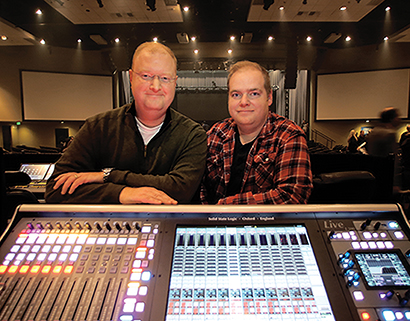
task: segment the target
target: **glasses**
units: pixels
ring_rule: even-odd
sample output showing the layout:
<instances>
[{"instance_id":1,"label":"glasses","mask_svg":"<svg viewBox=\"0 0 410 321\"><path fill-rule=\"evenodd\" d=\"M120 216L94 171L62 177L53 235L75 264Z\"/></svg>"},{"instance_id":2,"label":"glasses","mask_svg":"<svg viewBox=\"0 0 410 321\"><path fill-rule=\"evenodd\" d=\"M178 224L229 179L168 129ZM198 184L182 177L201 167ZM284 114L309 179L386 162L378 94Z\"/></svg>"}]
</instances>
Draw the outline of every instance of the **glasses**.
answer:
<instances>
[{"instance_id":1,"label":"glasses","mask_svg":"<svg viewBox=\"0 0 410 321\"><path fill-rule=\"evenodd\" d=\"M167 84L172 82L176 80L176 77L173 78L169 76L163 75L162 76L158 75L152 75L147 73L143 73L135 72L133 69L132 72L136 74L144 81L149 82L153 81L155 77L158 77L158 80L162 83Z\"/></svg>"}]
</instances>

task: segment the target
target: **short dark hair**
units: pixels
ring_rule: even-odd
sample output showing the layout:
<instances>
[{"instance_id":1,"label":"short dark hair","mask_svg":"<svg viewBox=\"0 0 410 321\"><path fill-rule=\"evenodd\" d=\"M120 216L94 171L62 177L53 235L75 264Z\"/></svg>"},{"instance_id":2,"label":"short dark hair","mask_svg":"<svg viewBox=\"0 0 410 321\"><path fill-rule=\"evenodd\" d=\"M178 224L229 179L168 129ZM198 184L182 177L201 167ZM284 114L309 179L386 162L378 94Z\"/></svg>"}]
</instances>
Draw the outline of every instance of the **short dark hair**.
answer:
<instances>
[{"instance_id":1,"label":"short dark hair","mask_svg":"<svg viewBox=\"0 0 410 321\"><path fill-rule=\"evenodd\" d=\"M398 109L393 107L386 107L380 114L380 119L382 123L391 123L395 118L399 116Z\"/></svg>"}]
</instances>

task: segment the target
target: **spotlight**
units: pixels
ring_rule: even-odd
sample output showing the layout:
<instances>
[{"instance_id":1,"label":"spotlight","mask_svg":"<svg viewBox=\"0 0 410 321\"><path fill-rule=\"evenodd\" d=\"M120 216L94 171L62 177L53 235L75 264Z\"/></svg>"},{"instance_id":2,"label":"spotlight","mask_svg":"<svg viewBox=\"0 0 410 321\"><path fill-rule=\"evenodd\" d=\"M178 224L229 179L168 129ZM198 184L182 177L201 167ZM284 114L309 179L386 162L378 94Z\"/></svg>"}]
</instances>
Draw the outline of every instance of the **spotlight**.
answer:
<instances>
[{"instance_id":1,"label":"spotlight","mask_svg":"<svg viewBox=\"0 0 410 321\"><path fill-rule=\"evenodd\" d=\"M303 0L302 4L306 5L307 4L307 0ZM359 0L359 1L360 1L361 0Z\"/></svg>"},{"instance_id":2,"label":"spotlight","mask_svg":"<svg viewBox=\"0 0 410 321\"><path fill-rule=\"evenodd\" d=\"M274 3L274 0L264 0L263 3L264 3L263 8L264 10L268 10L270 6Z\"/></svg>"},{"instance_id":3,"label":"spotlight","mask_svg":"<svg viewBox=\"0 0 410 321\"><path fill-rule=\"evenodd\" d=\"M146 4L149 8L151 11L155 11L156 10L155 3L156 5L156 0L146 0Z\"/></svg>"},{"instance_id":4,"label":"spotlight","mask_svg":"<svg viewBox=\"0 0 410 321\"><path fill-rule=\"evenodd\" d=\"M102 4L102 0L97 0L97 2L100 8L104 7L103 2Z\"/></svg>"}]
</instances>

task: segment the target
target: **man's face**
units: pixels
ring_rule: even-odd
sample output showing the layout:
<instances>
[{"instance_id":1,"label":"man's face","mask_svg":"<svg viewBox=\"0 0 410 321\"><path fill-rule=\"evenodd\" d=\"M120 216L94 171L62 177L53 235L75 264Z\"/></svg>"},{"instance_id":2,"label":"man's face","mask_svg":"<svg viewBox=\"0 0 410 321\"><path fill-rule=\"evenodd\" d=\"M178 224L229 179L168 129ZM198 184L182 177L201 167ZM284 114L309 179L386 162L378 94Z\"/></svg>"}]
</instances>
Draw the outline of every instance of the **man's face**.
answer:
<instances>
[{"instance_id":1,"label":"man's face","mask_svg":"<svg viewBox=\"0 0 410 321\"><path fill-rule=\"evenodd\" d=\"M142 51L133 62L133 66L130 72L130 80L133 94L135 101L137 116L142 119L159 117L165 115L166 111L174 99L176 83L176 68L175 63L171 56L164 52L159 52L151 53L147 51ZM168 83L164 83L159 79L165 77L175 79ZM152 80L142 80L142 75L155 76Z\"/></svg>"},{"instance_id":2,"label":"man's face","mask_svg":"<svg viewBox=\"0 0 410 321\"><path fill-rule=\"evenodd\" d=\"M230 78L229 87L229 97L228 102L230 114L238 125L240 132L246 130L247 132L261 129L267 118L269 106L272 102L272 93L267 93L264 87L264 79L261 71L254 68L243 68L234 73Z\"/></svg>"}]
</instances>

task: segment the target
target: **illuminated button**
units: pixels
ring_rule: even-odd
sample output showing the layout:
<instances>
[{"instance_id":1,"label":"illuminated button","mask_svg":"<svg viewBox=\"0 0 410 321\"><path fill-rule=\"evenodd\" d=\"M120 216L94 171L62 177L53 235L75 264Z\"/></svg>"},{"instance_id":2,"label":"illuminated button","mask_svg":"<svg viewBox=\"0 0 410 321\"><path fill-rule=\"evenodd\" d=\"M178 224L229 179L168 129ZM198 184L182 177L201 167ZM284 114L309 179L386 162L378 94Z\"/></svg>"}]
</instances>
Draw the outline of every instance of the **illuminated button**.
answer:
<instances>
[{"instance_id":1,"label":"illuminated button","mask_svg":"<svg viewBox=\"0 0 410 321\"><path fill-rule=\"evenodd\" d=\"M131 273L130 278L131 281L140 281L141 279L141 273Z\"/></svg>"},{"instance_id":2,"label":"illuminated button","mask_svg":"<svg viewBox=\"0 0 410 321\"><path fill-rule=\"evenodd\" d=\"M58 234L50 234L46 241L46 244L54 244L58 237Z\"/></svg>"},{"instance_id":3,"label":"illuminated button","mask_svg":"<svg viewBox=\"0 0 410 321\"><path fill-rule=\"evenodd\" d=\"M410 320L410 312L408 311L406 311L405 314L406 319Z\"/></svg>"},{"instance_id":4,"label":"illuminated button","mask_svg":"<svg viewBox=\"0 0 410 321\"><path fill-rule=\"evenodd\" d=\"M89 235L83 234L78 236L76 244L85 244L87 240L88 236Z\"/></svg>"},{"instance_id":5,"label":"illuminated button","mask_svg":"<svg viewBox=\"0 0 410 321\"><path fill-rule=\"evenodd\" d=\"M16 273L17 269L18 271L18 266L14 265L10 267L8 272L11 273Z\"/></svg>"},{"instance_id":6,"label":"illuminated button","mask_svg":"<svg viewBox=\"0 0 410 321\"><path fill-rule=\"evenodd\" d=\"M68 254L66 253L62 253L59 257L59 261L61 261L62 262L67 260Z\"/></svg>"},{"instance_id":7,"label":"illuminated button","mask_svg":"<svg viewBox=\"0 0 410 321\"><path fill-rule=\"evenodd\" d=\"M149 248L154 247L154 242L155 244L154 240L148 240L147 243L147 247L151 247Z\"/></svg>"},{"instance_id":8,"label":"illuminated button","mask_svg":"<svg viewBox=\"0 0 410 321\"><path fill-rule=\"evenodd\" d=\"M135 311L138 312L143 312L145 308L145 303L143 302L138 302L135 307Z\"/></svg>"},{"instance_id":9,"label":"illuminated button","mask_svg":"<svg viewBox=\"0 0 410 321\"><path fill-rule=\"evenodd\" d=\"M376 242L372 241L368 243L370 249L376 249L377 247Z\"/></svg>"},{"instance_id":10,"label":"illuminated button","mask_svg":"<svg viewBox=\"0 0 410 321\"><path fill-rule=\"evenodd\" d=\"M98 238L92 237L91 237L86 240L86 244L90 244L91 245L96 243L97 239Z\"/></svg>"},{"instance_id":11,"label":"illuminated button","mask_svg":"<svg viewBox=\"0 0 410 321\"><path fill-rule=\"evenodd\" d=\"M393 249L394 247L394 246L393 242L389 241L386 241L385 243L385 247L388 249Z\"/></svg>"},{"instance_id":12,"label":"illuminated button","mask_svg":"<svg viewBox=\"0 0 410 321\"><path fill-rule=\"evenodd\" d=\"M107 239L107 244L110 245L115 245L117 242L117 238L115 237L111 237Z\"/></svg>"},{"instance_id":13,"label":"illuminated button","mask_svg":"<svg viewBox=\"0 0 410 321\"><path fill-rule=\"evenodd\" d=\"M146 286L141 286L139 289L139 295L144 296L146 296L148 291L148 287Z\"/></svg>"},{"instance_id":14,"label":"illuminated button","mask_svg":"<svg viewBox=\"0 0 410 321\"><path fill-rule=\"evenodd\" d=\"M45 253L40 253L37 258L38 261L44 261L46 258L47 254Z\"/></svg>"},{"instance_id":15,"label":"illuminated button","mask_svg":"<svg viewBox=\"0 0 410 321\"><path fill-rule=\"evenodd\" d=\"M124 299L124 303L123 312L134 312L135 305L136 303L136 299L130 298L126 298L128 299Z\"/></svg>"},{"instance_id":16,"label":"illuminated button","mask_svg":"<svg viewBox=\"0 0 410 321\"><path fill-rule=\"evenodd\" d=\"M21 252L24 253L26 253L30 250L31 246L27 245L25 245L21 248Z\"/></svg>"},{"instance_id":17,"label":"illuminated button","mask_svg":"<svg viewBox=\"0 0 410 321\"><path fill-rule=\"evenodd\" d=\"M368 243L366 242L360 242L360 247L363 249L368 249L369 247Z\"/></svg>"},{"instance_id":18,"label":"illuminated button","mask_svg":"<svg viewBox=\"0 0 410 321\"><path fill-rule=\"evenodd\" d=\"M144 271L141 275L141 280L144 281L149 281L151 277L151 275L150 271Z\"/></svg>"},{"instance_id":19,"label":"illuminated button","mask_svg":"<svg viewBox=\"0 0 410 321\"><path fill-rule=\"evenodd\" d=\"M137 238L133 237L131 238L130 238L127 240L127 244L130 245L136 245L137 243Z\"/></svg>"},{"instance_id":20,"label":"illuminated button","mask_svg":"<svg viewBox=\"0 0 410 321\"><path fill-rule=\"evenodd\" d=\"M396 231L395 230L394 235L397 239L403 239L404 237L404 235L402 231Z\"/></svg>"},{"instance_id":21,"label":"illuminated button","mask_svg":"<svg viewBox=\"0 0 410 321\"><path fill-rule=\"evenodd\" d=\"M68 236L64 234L60 234L57 239L56 242L56 244L63 244L65 243L67 238L68 238Z\"/></svg>"},{"instance_id":22,"label":"illuminated button","mask_svg":"<svg viewBox=\"0 0 410 321\"><path fill-rule=\"evenodd\" d=\"M352 235L351 238L352 240L356 240L359 238L355 235Z\"/></svg>"},{"instance_id":23,"label":"illuminated button","mask_svg":"<svg viewBox=\"0 0 410 321\"><path fill-rule=\"evenodd\" d=\"M53 273L57 274L61 272L62 268L62 266L58 265L59 266L55 266L53 270Z\"/></svg>"},{"instance_id":24,"label":"illuminated button","mask_svg":"<svg viewBox=\"0 0 410 321\"><path fill-rule=\"evenodd\" d=\"M66 266L64 269L64 273L67 274L68 274L72 273L73 269L73 267L71 264L70 266Z\"/></svg>"},{"instance_id":25,"label":"illuminated button","mask_svg":"<svg viewBox=\"0 0 410 321\"><path fill-rule=\"evenodd\" d=\"M53 253L57 253L60 252L61 248L61 246L59 245L55 245L52 250Z\"/></svg>"},{"instance_id":26,"label":"illuminated button","mask_svg":"<svg viewBox=\"0 0 410 321\"><path fill-rule=\"evenodd\" d=\"M7 266L5 265L1 265L0 268L0 273L2 274L6 272L7 268Z\"/></svg>"},{"instance_id":27,"label":"illuminated button","mask_svg":"<svg viewBox=\"0 0 410 321\"><path fill-rule=\"evenodd\" d=\"M133 267L136 268L140 268L141 266L141 262L143 261L139 260L135 260L133 263Z\"/></svg>"},{"instance_id":28,"label":"illuminated button","mask_svg":"<svg viewBox=\"0 0 410 321\"><path fill-rule=\"evenodd\" d=\"M29 267L28 265L24 265L20 268L19 272L22 274L24 274L28 272L29 268Z\"/></svg>"},{"instance_id":29,"label":"illuminated button","mask_svg":"<svg viewBox=\"0 0 410 321\"><path fill-rule=\"evenodd\" d=\"M18 237L15 243L18 244L24 244L26 239L27 239L27 235L20 235L22 236Z\"/></svg>"},{"instance_id":30,"label":"illuminated button","mask_svg":"<svg viewBox=\"0 0 410 321\"><path fill-rule=\"evenodd\" d=\"M96 243L99 245L103 245L106 243L107 239L107 238L104 237L100 237L98 238Z\"/></svg>"},{"instance_id":31,"label":"illuminated button","mask_svg":"<svg viewBox=\"0 0 410 321\"><path fill-rule=\"evenodd\" d=\"M44 244L46 241L48 237L48 235L46 234L41 234L36 241L36 244Z\"/></svg>"},{"instance_id":32,"label":"illuminated button","mask_svg":"<svg viewBox=\"0 0 410 321\"><path fill-rule=\"evenodd\" d=\"M76 253L80 253L82 249L82 246L80 245L76 245L75 247L74 245L73 252Z\"/></svg>"},{"instance_id":33,"label":"illuminated button","mask_svg":"<svg viewBox=\"0 0 410 321\"><path fill-rule=\"evenodd\" d=\"M378 238L379 236L380 235L376 232L373 232L372 236L374 237L372 238Z\"/></svg>"},{"instance_id":34,"label":"illuminated button","mask_svg":"<svg viewBox=\"0 0 410 321\"><path fill-rule=\"evenodd\" d=\"M36 245L32 247L31 251L35 253L39 252L41 248L41 246L40 245Z\"/></svg>"},{"instance_id":35,"label":"illuminated button","mask_svg":"<svg viewBox=\"0 0 410 321\"><path fill-rule=\"evenodd\" d=\"M367 239L371 239L372 238L372 234L369 232L364 232L363 235L364 238Z\"/></svg>"},{"instance_id":36,"label":"illuminated button","mask_svg":"<svg viewBox=\"0 0 410 321\"><path fill-rule=\"evenodd\" d=\"M364 300L364 296L362 291L355 291L354 290L353 295L356 301L360 301Z\"/></svg>"},{"instance_id":37,"label":"illuminated button","mask_svg":"<svg viewBox=\"0 0 410 321\"><path fill-rule=\"evenodd\" d=\"M343 239L346 239L344 240L349 239L350 239L350 234L347 232L343 232L342 235Z\"/></svg>"},{"instance_id":38,"label":"illuminated button","mask_svg":"<svg viewBox=\"0 0 410 321\"><path fill-rule=\"evenodd\" d=\"M38 265L36 265L32 267L30 271L30 272L34 274L39 272L40 268L40 266Z\"/></svg>"},{"instance_id":39,"label":"illuminated button","mask_svg":"<svg viewBox=\"0 0 410 321\"><path fill-rule=\"evenodd\" d=\"M77 234L72 234L70 235L69 235L67 240L66 243L67 244L75 244L76 241L78 236Z\"/></svg>"},{"instance_id":40,"label":"illuminated button","mask_svg":"<svg viewBox=\"0 0 410 321\"><path fill-rule=\"evenodd\" d=\"M46 253L47 253L51 250L51 246L49 245L45 245L45 247L44 245L41 251L41 252Z\"/></svg>"},{"instance_id":41,"label":"illuminated button","mask_svg":"<svg viewBox=\"0 0 410 321\"><path fill-rule=\"evenodd\" d=\"M356 250L359 250L360 248L360 243L358 242L352 242L352 248Z\"/></svg>"},{"instance_id":42,"label":"illuminated button","mask_svg":"<svg viewBox=\"0 0 410 321\"><path fill-rule=\"evenodd\" d=\"M69 259L72 263L73 262L77 261L79 255L75 253L74 253L72 254L71 254Z\"/></svg>"},{"instance_id":43,"label":"illuminated button","mask_svg":"<svg viewBox=\"0 0 410 321\"><path fill-rule=\"evenodd\" d=\"M368 312L362 312L361 316L362 320L370 320L370 316Z\"/></svg>"},{"instance_id":44,"label":"illuminated button","mask_svg":"<svg viewBox=\"0 0 410 321\"><path fill-rule=\"evenodd\" d=\"M51 253L48 257L48 261L55 261L57 257L57 254L55 253Z\"/></svg>"},{"instance_id":45,"label":"illuminated button","mask_svg":"<svg viewBox=\"0 0 410 321\"><path fill-rule=\"evenodd\" d=\"M127 238L121 237L117 239L117 245L125 245L127 242Z\"/></svg>"},{"instance_id":46,"label":"illuminated button","mask_svg":"<svg viewBox=\"0 0 410 321\"><path fill-rule=\"evenodd\" d=\"M402 320L404 318L404 314L400 311L396 311L398 312L395 312L396 319L398 320Z\"/></svg>"},{"instance_id":47,"label":"illuminated button","mask_svg":"<svg viewBox=\"0 0 410 321\"><path fill-rule=\"evenodd\" d=\"M144 225L141 229L141 233L150 233L151 230L151 226Z\"/></svg>"},{"instance_id":48,"label":"illuminated button","mask_svg":"<svg viewBox=\"0 0 410 321\"><path fill-rule=\"evenodd\" d=\"M119 317L120 321L133 321L134 319L132 315L123 315Z\"/></svg>"},{"instance_id":49,"label":"illuminated button","mask_svg":"<svg viewBox=\"0 0 410 321\"><path fill-rule=\"evenodd\" d=\"M156 234L158 234L158 230L159 232L158 228L154 228L156 229L153 229L153 233Z\"/></svg>"},{"instance_id":50,"label":"illuminated button","mask_svg":"<svg viewBox=\"0 0 410 321\"><path fill-rule=\"evenodd\" d=\"M38 237L38 234L30 234L26 241L27 244L34 244Z\"/></svg>"},{"instance_id":51,"label":"illuminated button","mask_svg":"<svg viewBox=\"0 0 410 321\"><path fill-rule=\"evenodd\" d=\"M138 293L138 288L128 288L127 291L127 295L130 296L136 296Z\"/></svg>"},{"instance_id":52,"label":"illuminated button","mask_svg":"<svg viewBox=\"0 0 410 321\"><path fill-rule=\"evenodd\" d=\"M19 245L15 245L11 247L10 252L15 253L19 251L20 247Z\"/></svg>"},{"instance_id":53,"label":"illuminated button","mask_svg":"<svg viewBox=\"0 0 410 321\"><path fill-rule=\"evenodd\" d=\"M44 274L46 274L50 272L51 268L51 266L49 265L47 265L43 267L41 272Z\"/></svg>"},{"instance_id":54,"label":"illuminated button","mask_svg":"<svg viewBox=\"0 0 410 321\"><path fill-rule=\"evenodd\" d=\"M136 252L135 257L137 259L141 259L145 258L146 254L146 250L148 249L144 248L138 248Z\"/></svg>"},{"instance_id":55,"label":"illuminated button","mask_svg":"<svg viewBox=\"0 0 410 321\"><path fill-rule=\"evenodd\" d=\"M63 253L67 253L70 252L71 248L71 246L69 245L67 245L63 247L62 251Z\"/></svg>"},{"instance_id":56,"label":"illuminated button","mask_svg":"<svg viewBox=\"0 0 410 321\"><path fill-rule=\"evenodd\" d=\"M388 321L393 321L397 318L395 318L395 314L390 310L386 310L382 312L382 314L385 320Z\"/></svg>"},{"instance_id":57,"label":"illuminated button","mask_svg":"<svg viewBox=\"0 0 410 321\"><path fill-rule=\"evenodd\" d=\"M388 223L389 228L395 229L399 228L399 224L397 222L393 221L392 221Z\"/></svg>"},{"instance_id":58,"label":"illuminated button","mask_svg":"<svg viewBox=\"0 0 410 321\"><path fill-rule=\"evenodd\" d=\"M30 253L27 257L27 259L25 260L32 262L30 261L34 261L36 257L36 254L34 253Z\"/></svg>"},{"instance_id":59,"label":"illuminated button","mask_svg":"<svg viewBox=\"0 0 410 321\"><path fill-rule=\"evenodd\" d=\"M24 253L20 253L16 256L16 260L20 261L24 260L24 259L26 255Z\"/></svg>"},{"instance_id":60,"label":"illuminated button","mask_svg":"<svg viewBox=\"0 0 410 321\"><path fill-rule=\"evenodd\" d=\"M381 238L386 238L387 236L388 235L384 232L381 232L380 235Z\"/></svg>"},{"instance_id":61,"label":"illuminated button","mask_svg":"<svg viewBox=\"0 0 410 321\"><path fill-rule=\"evenodd\" d=\"M5 260L12 261L14 259L15 255L16 254L10 253L6 255Z\"/></svg>"},{"instance_id":62,"label":"illuminated button","mask_svg":"<svg viewBox=\"0 0 410 321\"><path fill-rule=\"evenodd\" d=\"M385 249L385 243L383 241L379 241L377 242L376 243L378 248L381 249Z\"/></svg>"}]
</instances>

